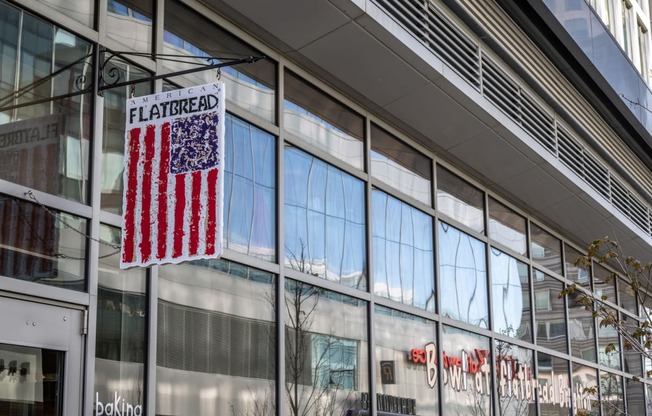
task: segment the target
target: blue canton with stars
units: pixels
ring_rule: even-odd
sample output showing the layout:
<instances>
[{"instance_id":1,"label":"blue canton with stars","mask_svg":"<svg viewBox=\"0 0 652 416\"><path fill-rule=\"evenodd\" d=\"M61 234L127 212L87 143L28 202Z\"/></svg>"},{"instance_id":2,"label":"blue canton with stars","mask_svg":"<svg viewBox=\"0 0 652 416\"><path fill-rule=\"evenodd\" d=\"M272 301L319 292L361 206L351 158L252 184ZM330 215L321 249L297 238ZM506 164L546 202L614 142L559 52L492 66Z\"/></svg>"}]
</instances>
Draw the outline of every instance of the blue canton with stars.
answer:
<instances>
[{"instance_id":1,"label":"blue canton with stars","mask_svg":"<svg viewBox=\"0 0 652 416\"><path fill-rule=\"evenodd\" d=\"M175 174L180 174L214 168L219 164L219 150L217 131L219 119L217 113L213 112L175 119L171 124L170 140L171 144L170 173Z\"/></svg>"}]
</instances>

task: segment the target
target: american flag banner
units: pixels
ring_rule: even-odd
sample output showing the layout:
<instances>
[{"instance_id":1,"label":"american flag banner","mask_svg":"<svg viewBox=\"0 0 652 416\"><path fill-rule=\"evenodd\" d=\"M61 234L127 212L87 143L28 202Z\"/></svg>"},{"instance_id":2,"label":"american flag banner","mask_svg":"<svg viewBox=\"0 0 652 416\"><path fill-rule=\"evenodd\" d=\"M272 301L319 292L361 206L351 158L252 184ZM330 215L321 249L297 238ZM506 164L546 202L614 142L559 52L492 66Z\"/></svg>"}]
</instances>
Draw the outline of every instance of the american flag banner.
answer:
<instances>
[{"instance_id":1,"label":"american flag banner","mask_svg":"<svg viewBox=\"0 0 652 416\"><path fill-rule=\"evenodd\" d=\"M223 173L225 105L223 83L213 83L179 90L128 99L124 166L123 225L121 256L121 268L180 262L191 260L220 257L222 250Z\"/></svg>"}]
</instances>

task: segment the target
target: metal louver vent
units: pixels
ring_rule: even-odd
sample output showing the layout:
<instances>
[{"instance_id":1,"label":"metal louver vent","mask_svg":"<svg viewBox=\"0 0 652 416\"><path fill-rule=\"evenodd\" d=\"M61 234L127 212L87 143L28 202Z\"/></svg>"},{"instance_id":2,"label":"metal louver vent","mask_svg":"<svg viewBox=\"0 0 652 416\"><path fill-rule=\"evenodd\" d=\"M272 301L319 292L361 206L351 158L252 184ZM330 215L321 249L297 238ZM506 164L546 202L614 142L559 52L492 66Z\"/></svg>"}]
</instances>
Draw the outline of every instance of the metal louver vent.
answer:
<instances>
[{"instance_id":1,"label":"metal louver vent","mask_svg":"<svg viewBox=\"0 0 652 416\"><path fill-rule=\"evenodd\" d=\"M604 165L570 133L561 127L554 116L550 114L529 95L525 91L518 82L482 51L479 45L468 36L439 10L433 0L372 0L430 50L474 87L488 100L515 122L541 145L588 184L648 235L652 235L650 212L649 207L612 175L609 169Z\"/></svg>"},{"instance_id":2,"label":"metal louver vent","mask_svg":"<svg viewBox=\"0 0 652 416\"><path fill-rule=\"evenodd\" d=\"M609 179L609 171L575 139L564 129L560 126L557 126L557 135L558 157L561 162L576 173L581 178L588 183L591 187L605 198L609 199L609 189L608 185Z\"/></svg>"},{"instance_id":3,"label":"metal louver vent","mask_svg":"<svg viewBox=\"0 0 652 416\"><path fill-rule=\"evenodd\" d=\"M518 85L503 71L492 61L485 56L482 56L482 94L514 121L518 122L519 118L519 105L518 101L519 89Z\"/></svg>"},{"instance_id":4,"label":"metal louver vent","mask_svg":"<svg viewBox=\"0 0 652 416\"><path fill-rule=\"evenodd\" d=\"M556 146L555 139L555 121L553 117L543 110L541 106L536 103L536 101L521 89L520 93L521 111L521 126L544 147L550 152L554 154Z\"/></svg>"},{"instance_id":5,"label":"metal louver vent","mask_svg":"<svg viewBox=\"0 0 652 416\"><path fill-rule=\"evenodd\" d=\"M376 3L418 39L468 82L478 88L479 84L479 46L461 31L436 9L432 5L429 0L377 0Z\"/></svg>"}]
</instances>

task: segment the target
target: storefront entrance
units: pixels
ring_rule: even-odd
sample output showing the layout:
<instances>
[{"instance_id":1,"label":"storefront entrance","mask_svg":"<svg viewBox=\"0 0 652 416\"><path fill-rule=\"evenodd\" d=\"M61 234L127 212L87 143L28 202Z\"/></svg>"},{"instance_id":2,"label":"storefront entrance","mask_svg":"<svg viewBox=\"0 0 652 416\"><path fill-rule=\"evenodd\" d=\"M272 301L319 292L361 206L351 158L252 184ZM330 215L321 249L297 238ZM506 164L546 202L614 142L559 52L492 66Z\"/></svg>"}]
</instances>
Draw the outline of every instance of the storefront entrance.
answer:
<instances>
[{"instance_id":1,"label":"storefront entrance","mask_svg":"<svg viewBox=\"0 0 652 416\"><path fill-rule=\"evenodd\" d=\"M0 297L0 414L7 416L46 416L81 415L83 342L85 338L82 334L83 312L79 310L4 297Z\"/></svg>"}]
</instances>

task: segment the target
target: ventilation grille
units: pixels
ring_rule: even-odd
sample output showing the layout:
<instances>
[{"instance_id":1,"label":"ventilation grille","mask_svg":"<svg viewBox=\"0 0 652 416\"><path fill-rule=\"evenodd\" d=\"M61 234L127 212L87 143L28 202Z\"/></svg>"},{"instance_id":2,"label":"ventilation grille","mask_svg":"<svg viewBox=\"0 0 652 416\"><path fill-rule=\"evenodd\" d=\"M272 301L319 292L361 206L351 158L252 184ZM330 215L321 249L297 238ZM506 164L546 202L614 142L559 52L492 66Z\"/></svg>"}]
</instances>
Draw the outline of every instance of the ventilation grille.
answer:
<instances>
[{"instance_id":1,"label":"ventilation grille","mask_svg":"<svg viewBox=\"0 0 652 416\"><path fill-rule=\"evenodd\" d=\"M430 50L438 56L450 67L469 83L479 89L479 46L461 31L438 10L433 7L429 1L377 0L378 5L419 40Z\"/></svg>"},{"instance_id":2,"label":"ventilation grille","mask_svg":"<svg viewBox=\"0 0 652 416\"><path fill-rule=\"evenodd\" d=\"M496 62L483 53L478 45L438 9L434 5L432 0L372 0L452 69L456 72L515 123L519 124L528 134L647 234L652 235L650 226L651 220L649 207L634 194L619 180L577 139L557 122L554 115L549 113L528 94L515 79Z\"/></svg>"}]
</instances>

